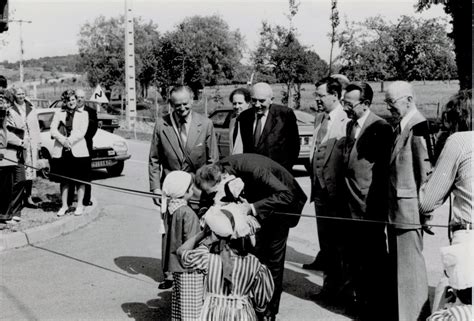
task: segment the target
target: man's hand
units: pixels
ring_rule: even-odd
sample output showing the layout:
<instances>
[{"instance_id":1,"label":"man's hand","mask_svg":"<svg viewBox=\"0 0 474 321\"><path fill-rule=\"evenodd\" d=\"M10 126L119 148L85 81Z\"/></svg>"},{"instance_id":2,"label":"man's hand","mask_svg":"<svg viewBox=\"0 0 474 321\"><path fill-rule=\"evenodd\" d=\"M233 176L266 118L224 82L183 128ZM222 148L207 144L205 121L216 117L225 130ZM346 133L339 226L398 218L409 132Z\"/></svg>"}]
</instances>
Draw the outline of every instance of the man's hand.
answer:
<instances>
[{"instance_id":1,"label":"man's hand","mask_svg":"<svg viewBox=\"0 0 474 321\"><path fill-rule=\"evenodd\" d=\"M68 149L71 149L72 146L69 140L67 138L64 142L64 145L63 146Z\"/></svg>"},{"instance_id":2,"label":"man's hand","mask_svg":"<svg viewBox=\"0 0 474 321\"><path fill-rule=\"evenodd\" d=\"M420 220L420 222L422 226L422 230L426 233L430 235L435 235L435 234L432 230L432 226L429 225L429 223L433 220L433 216L432 215L428 215L424 214L426 215L421 215Z\"/></svg>"}]
</instances>

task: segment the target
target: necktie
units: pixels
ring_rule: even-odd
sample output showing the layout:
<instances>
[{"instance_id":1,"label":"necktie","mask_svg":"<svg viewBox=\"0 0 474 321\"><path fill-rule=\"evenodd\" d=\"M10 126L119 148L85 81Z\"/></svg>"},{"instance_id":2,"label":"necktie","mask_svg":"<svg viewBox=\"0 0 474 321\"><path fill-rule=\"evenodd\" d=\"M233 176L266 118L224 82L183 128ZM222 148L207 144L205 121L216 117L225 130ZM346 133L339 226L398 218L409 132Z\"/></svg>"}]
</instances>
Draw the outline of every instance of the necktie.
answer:
<instances>
[{"instance_id":1,"label":"necktie","mask_svg":"<svg viewBox=\"0 0 474 321\"><path fill-rule=\"evenodd\" d=\"M257 146L261 135L262 129L262 121L261 119L263 115L261 114L257 114L257 120L254 133L254 144L255 148Z\"/></svg>"},{"instance_id":2,"label":"necktie","mask_svg":"<svg viewBox=\"0 0 474 321\"><path fill-rule=\"evenodd\" d=\"M357 139L356 138L356 133L358 124L357 121L351 121L351 125L350 129L351 127L350 138L353 140Z\"/></svg>"},{"instance_id":3,"label":"necktie","mask_svg":"<svg viewBox=\"0 0 474 321\"><path fill-rule=\"evenodd\" d=\"M321 124L316 137L316 145L319 146L326 135L328 130L328 125L329 115L324 114Z\"/></svg>"},{"instance_id":4,"label":"necktie","mask_svg":"<svg viewBox=\"0 0 474 321\"><path fill-rule=\"evenodd\" d=\"M186 124L186 120L184 119L185 120L181 120L180 131L180 137L182 142L185 147L186 145L187 139Z\"/></svg>"}]
</instances>

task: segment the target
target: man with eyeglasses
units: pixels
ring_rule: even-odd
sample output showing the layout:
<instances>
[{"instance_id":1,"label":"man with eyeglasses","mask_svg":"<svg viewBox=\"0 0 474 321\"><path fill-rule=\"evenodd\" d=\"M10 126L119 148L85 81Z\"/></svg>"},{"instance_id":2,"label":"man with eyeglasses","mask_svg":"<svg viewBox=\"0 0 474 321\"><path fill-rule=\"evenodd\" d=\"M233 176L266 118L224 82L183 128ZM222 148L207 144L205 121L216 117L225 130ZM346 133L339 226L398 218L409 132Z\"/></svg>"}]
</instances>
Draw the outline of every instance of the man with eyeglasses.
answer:
<instances>
[{"instance_id":1,"label":"man with eyeglasses","mask_svg":"<svg viewBox=\"0 0 474 321\"><path fill-rule=\"evenodd\" d=\"M303 269L321 270L325 273L323 288L321 292L317 295L318 299L341 300L340 294L344 283L342 252L344 230L344 224L341 220L327 219L323 217L338 217L346 215L343 200L341 196L341 188L344 184L342 166L342 149L336 147L338 140L346 135L346 126L349 120L340 103L342 87L339 81L330 76L319 81L315 84L316 90L315 94L318 107L323 108L324 112L317 114L315 120L315 128L313 136L313 144L310 155L312 170L310 175L312 184L311 193L311 200L315 205L317 228L320 250L313 263L303 265Z\"/></svg>"},{"instance_id":2,"label":"man with eyeglasses","mask_svg":"<svg viewBox=\"0 0 474 321\"><path fill-rule=\"evenodd\" d=\"M254 85L251 91L251 108L243 111L239 116L237 120L240 126L240 132L243 148L243 153L254 153L266 156L275 161L290 171L298 158L300 147L300 142L296 116L291 108L273 103L273 90L269 84L261 82Z\"/></svg>"},{"instance_id":3,"label":"man with eyeglasses","mask_svg":"<svg viewBox=\"0 0 474 321\"><path fill-rule=\"evenodd\" d=\"M354 291L356 308L362 319L380 320L386 317L387 295L385 280L388 266L388 254L386 245L385 224L388 218L388 203L387 199L388 175L388 166L390 158L393 128L383 119L373 113L370 109L373 97L373 90L367 82L350 83L346 88L342 103L344 110L351 120L348 124L346 138L343 139L344 157L345 197L348 203L350 217L357 220L368 220L372 222L353 221L348 224L347 243L345 249L345 258L348 263L351 282Z\"/></svg>"},{"instance_id":4,"label":"man with eyeglasses","mask_svg":"<svg viewBox=\"0 0 474 321\"><path fill-rule=\"evenodd\" d=\"M428 286L426 266L422 251L423 247L423 230L420 225L424 223L418 207L418 196L421 184L425 181L431 168L426 141L427 134L426 118L417 110L413 89L410 83L403 81L396 81L387 88L385 101L395 120L396 125L389 166L389 215L388 240L391 266L396 270L396 274L398 306L398 320L424 320L429 314Z\"/></svg>"}]
</instances>

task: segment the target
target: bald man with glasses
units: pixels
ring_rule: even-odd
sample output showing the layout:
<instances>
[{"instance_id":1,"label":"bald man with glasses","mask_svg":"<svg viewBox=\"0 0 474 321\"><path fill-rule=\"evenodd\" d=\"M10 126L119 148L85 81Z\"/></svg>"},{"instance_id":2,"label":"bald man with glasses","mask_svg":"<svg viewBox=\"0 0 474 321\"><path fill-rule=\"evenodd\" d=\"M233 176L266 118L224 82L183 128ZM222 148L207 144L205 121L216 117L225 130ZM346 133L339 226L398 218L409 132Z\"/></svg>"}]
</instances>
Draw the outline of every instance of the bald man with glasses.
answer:
<instances>
[{"instance_id":1,"label":"bald man with glasses","mask_svg":"<svg viewBox=\"0 0 474 321\"><path fill-rule=\"evenodd\" d=\"M431 168L427 146L428 128L425 117L418 111L412 86L406 81L396 81L389 86L386 92L386 102L396 124L389 165L389 186L388 190L389 210L389 221L388 234L390 261L396 280L396 292L398 304L398 320L425 320L430 313L426 264L423 255L423 229L420 224L424 224L423 217L419 214L418 199L421 184L426 180Z\"/></svg>"}]
</instances>

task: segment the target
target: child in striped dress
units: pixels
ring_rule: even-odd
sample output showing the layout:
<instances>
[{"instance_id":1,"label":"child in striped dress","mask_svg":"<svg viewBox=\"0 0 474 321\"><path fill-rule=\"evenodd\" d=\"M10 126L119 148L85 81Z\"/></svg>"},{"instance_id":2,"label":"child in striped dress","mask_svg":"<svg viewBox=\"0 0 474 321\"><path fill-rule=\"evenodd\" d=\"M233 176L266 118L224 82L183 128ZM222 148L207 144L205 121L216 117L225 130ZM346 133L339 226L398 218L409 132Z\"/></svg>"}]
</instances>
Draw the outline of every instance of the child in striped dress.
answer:
<instances>
[{"instance_id":1,"label":"child in striped dress","mask_svg":"<svg viewBox=\"0 0 474 321\"><path fill-rule=\"evenodd\" d=\"M177 251L185 267L205 270L207 275L206 282L206 293L203 307L200 316L200 320L211 321L257 321L257 313L265 311L267 303L271 300L274 288L273 279L269 270L265 265L261 264L257 258L248 252L249 248L248 236L253 233L259 227L257 222L244 216L247 210L238 210L246 204L231 204L211 207L204 217L207 226L205 232L201 232L187 242ZM196 248L193 248L209 235L209 228L212 233L211 238L208 238Z\"/></svg>"},{"instance_id":2,"label":"child in striped dress","mask_svg":"<svg viewBox=\"0 0 474 321\"><path fill-rule=\"evenodd\" d=\"M193 194L193 178L191 174L183 171L172 171L166 177L163 183L161 209L164 214L163 218L166 231L163 241L162 256L164 271L168 271L172 273L173 277L173 285L171 311L171 321L189 321L198 320L200 315L203 299L204 273L195 268L183 266L180 261L176 253L177 249L186 241L195 235L200 231L199 219L195 213L188 205L188 201Z\"/></svg>"}]
</instances>

